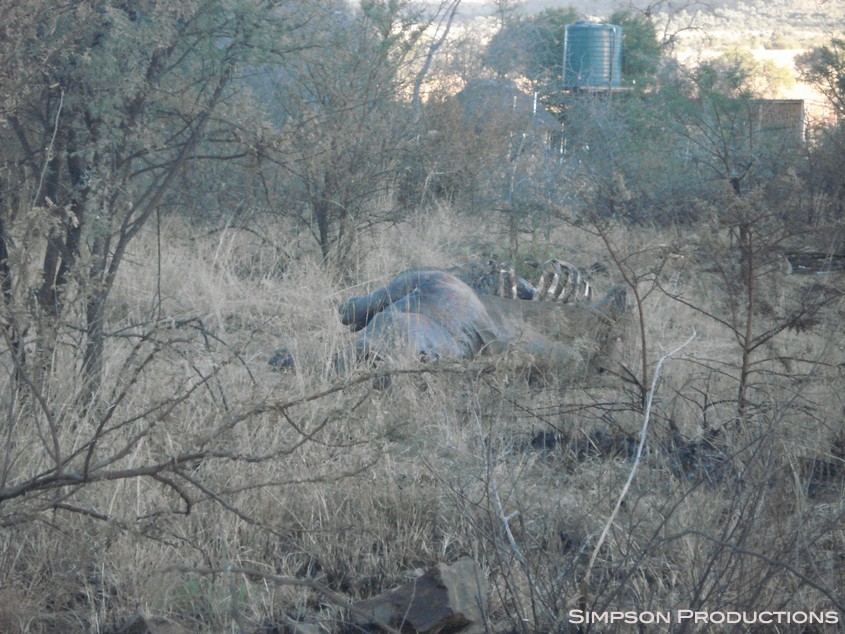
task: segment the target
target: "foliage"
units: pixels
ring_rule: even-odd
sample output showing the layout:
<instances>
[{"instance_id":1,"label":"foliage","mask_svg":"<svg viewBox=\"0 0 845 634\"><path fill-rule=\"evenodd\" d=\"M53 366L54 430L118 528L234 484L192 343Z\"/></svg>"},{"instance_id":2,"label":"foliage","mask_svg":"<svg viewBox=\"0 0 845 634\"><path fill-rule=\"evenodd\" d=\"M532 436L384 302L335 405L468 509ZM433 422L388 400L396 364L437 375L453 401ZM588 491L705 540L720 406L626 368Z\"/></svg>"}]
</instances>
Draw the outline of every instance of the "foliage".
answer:
<instances>
[{"instance_id":1,"label":"foliage","mask_svg":"<svg viewBox=\"0 0 845 634\"><path fill-rule=\"evenodd\" d=\"M352 246L354 218L389 184L388 175L395 166L396 156L391 154L399 142L392 144L402 115L392 101L398 89L396 69L389 61L393 55L401 56L408 43L399 40L401 33L393 34L390 22L398 16L377 14L375 6L370 6L360 22L355 16L328 8L307 37L310 42L320 42L311 52L299 55L275 84L274 98L283 112L284 133L288 132L282 166L300 181L309 206L303 222L316 224L316 235L325 258L335 247L340 263L349 256ZM389 150L381 157L376 148Z\"/></svg>"},{"instance_id":2,"label":"foliage","mask_svg":"<svg viewBox=\"0 0 845 634\"><path fill-rule=\"evenodd\" d=\"M608 18L607 23L619 25L623 28L622 51L622 73L623 83L627 85L647 85L653 81L657 71L663 50L658 38L655 22L645 14L635 13L629 10L622 10L614 13Z\"/></svg>"},{"instance_id":3,"label":"foliage","mask_svg":"<svg viewBox=\"0 0 845 634\"><path fill-rule=\"evenodd\" d=\"M565 27L577 21L578 11L571 9L546 9L536 14L525 17L517 17L506 21L489 43L485 56L486 63L500 75L509 75L516 74L524 76L536 86L546 86L561 78L561 69Z\"/></svg>"},{"instance_id":4,"label":"foliage","mask_svg":"<svg viewBox=\"0 0 845 634\"><path fill-rule=\"evenodd\" d=\"M444 12L421 14L404 1L368 1L355 8L337 1L0 2L0 327L0 527L0 631L129 631L140 606L195 631L346 629L344 606L387 590L432 564L471 555L484 569L492 586L486 626L490 631L568 631L570 610L842 610L843 284L840 273L787 275L788 254L805 248L840 260L843 229L842 127L824 125L806 145L792 126L761 126L759 69L737 54L686 71L665 60L646 89L614 94L569 94L556 101L565 128L553 117L538 127L531 97L517 110L513 93L473 118L446 75L418 114L412 96L425 82ZM337 323L336 304L412 265L447 266L505 251L526 276L536 269L525 258L554 256L592 267L597 293L621 283L630 299L630 320L612 343L617 353L600 374L529 378L509 359L413 366L396 375L389 391L374 391L369 368L339 375L330 361L352 336ZM538 45L502 69L551 83L552 54L567 11L516 20L502 1L502 52L524 32ZM808 77L839 94L837 40L806 58ZM625 14L627 34L654 51L646 16ZM476 41L467 43L461 79L483 79ZM266 359L281 345L291 353L281 372L271 372ZM664 351L689 338L693 327L697 338L669 361ZM651 74L650 54L634 62Z\"/></svg>"},{"instance_id":5,"label":"foliage","mask_svg":"<svg viewBox=\"0 0 845 634\"><path fill-rule=\"evenodd\" d=\"M308 16L298 34L299 52L289 56L283 66L263 67L253 80L272 114L272 122L276 128L274 147L268 148L264 170L271 174L279 169L283 175L283 186L269 194L294 196L299 200L291 210L304 228L313 234L325 259L330 260L341 270L352 263L356 231L400 217L401 209L385 208L383 202L388 201L408 145L417 134L412 111L402 102L424 78L413 75L424 49L420 42L428 27L441 17L438 11L423 13L408 2L374 2L365 2L358 13L342 2L329 2L305 10ZM278 181L271 175L264 182Z\"/></svg>"},{"instance_id":6,"label":"foliage","mask_svg":"<svg viewBox=\"0 0 845 634\"><path fill-rule=\"evenodd\" d=\"M836 202L837 214L840 218L845 207L845 180L841 168L842 157L845 156L845 126L841 120L845 111L845 40L835 37L829 43L809 50L795 59L802 80L811 83L825 96L837 118L836 125L820 125L811 131L817 141L812 148L809 156L810 162L806 176L807 185L814 192Z\"/></svg>"},{"instance_id":7,"label":"foliage","mask_svg":"<svg viewBox=\"0 0 845 634\"><path fill-rule=\"evenodd\" d=\"M42 239L45 249L38 296L40 321L36 320L38 357L33 368L21 368L25 373L46 365L53 354L57 320L64 316L70 282L78 284L85 313L86 345L82 376L92 396L97 390L102 364L104 310L127 247L156 210L187 163L202 153L208 158L224 158L237 145L235 127L213 116L232 98L232 81L238 66L268 44L267 29L275 30L272 56L283 50L285 29L260 2L229 6L224 2L170 4L167 8L148 3L81 3L61 8L42 3L7 28L26 39L26 45L6 52L5 67L14 69L39 68L21 97L12 85L4 89L2 111L8 126L4 131L4 161L12 166L2 184L3 215L0 236L3 252L12 254L15 235L29 235L24 252L35 255L34 233ZM23 296L29 292L24 271L7 266L5 284ZM16 315L21 330L11 336L15 341L26 326L27 317ZM6 294L9 310L19 300ZM214 138L214 148L201 143ZM33 18L33 32L25 30Z\"/></svg>"},{"instance_id":8,"label":"foliage","mask_svg":"<svg viewBox=\"0 0 845 634\"><path fill-rule=\"evenodd\" d=\"M697 71L702 81L714 82L717 77L721 86L710 85L710 89L717 89L727 94L763 97L768 96L776 96L782 88L789 88L794 81L789 70L767 61L757 61L749 51L734 48L714 60L700 64Z\"/></svg>"},{"instance_id":9,"label":"foliage","mask_svg":"<svg viewBox=\"0 0 845 634\"><path fill-rule=\"evenodd\" d=\"M833 37L828 44L814 48L796 58L796 63L803 81L813 84L828 100L839 115L845 114L845 39Z\"/></svg>"},{"instance_id":10,"label":"foliage","mask_svg":"<svg viewBox=\"0 0 845 634\"><path fill-rule=\"evenodd\" d=\"M744 185L755 186L784 174L799 158L803 124L798 113L792 111L773 120L764 110L772 107L757 97L750 71L737 61L723 66L721 62L701 64L690 72L677 67L671 74L665 75L659 98L678 141L673 146L674 151L684 153L679 158L695 169L704 169L709 176L731 184L737 194L741 193Z\"/></svg>"}]
</instances>

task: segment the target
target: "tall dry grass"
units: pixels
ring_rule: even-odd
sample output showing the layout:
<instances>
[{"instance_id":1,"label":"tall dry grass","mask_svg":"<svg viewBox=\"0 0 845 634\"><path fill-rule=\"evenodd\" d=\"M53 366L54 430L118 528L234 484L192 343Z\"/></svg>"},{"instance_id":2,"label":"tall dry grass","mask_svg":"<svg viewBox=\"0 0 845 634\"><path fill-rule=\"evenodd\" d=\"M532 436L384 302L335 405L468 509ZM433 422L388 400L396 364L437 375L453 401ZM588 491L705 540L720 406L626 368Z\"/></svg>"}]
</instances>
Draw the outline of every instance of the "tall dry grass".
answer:
<instances>
[{"instance_id":1,"label":"tall dry grass","mask_svg":"<svg viewBox=\"0 0 845 634\"><path fill-rule=\"evenodd\" d=\"M312 620L328 631L341 629L342 610L319 586L356 600L384 591L435 563L469 555L484 566L492 585L487 626L493 631L570 631L567 610L776 609L841 609L844 500L841 486L828 481L811 490L807 459L842 463L834 445L842 431L840 327L835 312L813 333L785 333L760 360L753 391L760 405L743 427L734 426L737 349L724 329L659 292L646 296L646 356L652 368L662 352L697 332L694 342L666 365L654 402L646 453L630 492L595 558L588 588L580 582L631 468L632 447L644 419L639 394L623 376L532 384L517 369L491 360L430 367L396 376L389 391L373 391L367 368L337 377L330 360L351 341L337 319L336 306L342 299L374 289L402 269L423 265L446 266L486 251L477 222L441 206L359 241L359 262L345 275L330 275L314 256L290 249L291 227L199 229L174 218L138 239L122 270L111 306L102 399L125 392L100 437L103 412L83 413L75 407L74 324L64 330L66 363L54 362L50 407L61 418L59 443L66 452L98 437L95 459L113 459L113 470L142 469L202 448L203 455L161 475L106 479L7 502L2 515L21 517L4 531L0 576L0 610L4 632L117 631L127 617L140 612L169 616L195 631L255 631L289 626L292 620ZM666 286L705 302L719 287L694 265L656 266L666 250L652 248L678 236L620 232L613 239L637 255L644 285L658 268ZM22 405L9 441L10 482L26 478L51 464L43 417ZM562 226L543 247L584 265L607 260L604 243L588 233ZM621 360L635 373L644 346L633 327L621 345ZM273 373L266 362L278 346L293 353L294 367ZM707 430L725 428L709 445L700 442ZM279 577L313 584L278 583Z\"/></svg>"}]
</instances>

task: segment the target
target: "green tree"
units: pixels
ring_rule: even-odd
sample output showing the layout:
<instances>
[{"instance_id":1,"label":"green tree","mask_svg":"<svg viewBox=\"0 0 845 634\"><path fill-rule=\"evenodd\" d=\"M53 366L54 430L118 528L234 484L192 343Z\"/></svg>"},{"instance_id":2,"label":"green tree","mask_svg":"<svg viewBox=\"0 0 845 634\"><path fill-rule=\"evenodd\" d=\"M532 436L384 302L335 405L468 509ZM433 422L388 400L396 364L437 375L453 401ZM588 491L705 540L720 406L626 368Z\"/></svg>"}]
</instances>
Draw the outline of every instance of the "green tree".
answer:
<instances>
[{"instance_id":1,"label":"green tree","mask_svg":"<svg viewBox=\"0 0 845 634\"><path fill-rule=\"evenodd\" d=\"M796 159L802 140L795 131L800 129L801 121L797 118L792 124L780 127L764 125L761 113L766 106L761 96L756 67L748 63L747 57L741 54L725 56L701 64L691 71L678 68L664 76L659 99L671 125L685 145L684 159L713 178L728 183L737 196L784 173Z\"/></svg>"},{"instance_id":2,"label":"green tree","mask_svg":"<svg viewBox=\"0 0 845 634\"><path fill-rule=\"evenodd\" d=\"M706 64L710 69L723 75L735 83L734 91L760 97L776 97L782 88L788 88L794 83L790 69L780 66L770 61L761 61L756 59L751 51L745 49L735 48L726 52L718 58Z\"/></svg>"},{"instance_id":3,"label":"green tree","mask_svg":"<svg viewBox=\"0 0 845 634\"><path fill-rule=\"evenodd\" d=\"M658 69L662 48L657 36L657 32L654 22L644 14L634 13L630 10L623 10L613 13L608 19L609 24L620 25L623 29L622 44L622 79L625 84L647 84L653 81Z\"/></svg>"},{"instance_id":4,"label":"green tree","mask_svg":"<svg viewBox=\"0 0 845 634\"><path fill-rule=\"evenodd\" d=\"M572 182L572 198L581 222L603 238L618 269L631 288L638 310L651 291L664 285L662 249L613 244L614 227L624 223L707 225L697 244L666 248L694 256L718 281L720 293L704 302L684 297L675 298L727 330L737 343L736 356L730 363L736 391L737 419L745 420L764 399L760 397L760 368L765 364L768 346L786 329L813 319L840 295L819 285L817 294L786 293L781 287L782 252L808 241L818 227L806 225L802 211L810 208L796 174L803 171L805 154L799 133L800 114L788 126L763 126L765 103L755 91L755 77L740 59L720 59L689 71L679 68L662 76L659 90L607 100L575 94L567 104L565 177ZM649 379L644 354L637 382L641 389ZM641 331L646 313L640 312ZM783 298L777 305L770 299Z\"/></svg>"},{"instance_id":5,"label":"green tree","mask_svg":"<svg viewBox=\"0 0 845 634\"><path fill-rule=\"evenodd\" d=\"M820 285L818 293L795 293L789 296L781 289L784 250L806 243L818 229L803 222L802 184L795 175L801 171L805 155L798 130L802 124L799 113L794 113L795 120L785 126L764 126L766 101L759 98L757 76L742 54L706 62L690 73L678 72L673 82L666 81L661 91L662 107L676 141L672 144L676 160L684 162L689 180L702 184L695 191L696 221L709 223L710 233L692 248L719 280L721 292L717 302L694 302L678 296L677 300L727 329L737 343L739 359L735 366L737 421L745 422L761 401L758 380L768 345L782 332L811 319L841 295ZM779 295L782 299L777 307L769 299Z\"/></svg>"},{"instance_id":6,"label":"green tree","mask_svg":"<svg viewBox=\"0 0 845 634\"><path fill-rule=\"evenodd\" d=\"M828 44L812 49L795 59L801 79L813 85L825 96L837 118L838 122L831 125L830 121L822 122L812 131L817 141L810 149L811 166L807 173L807 182L815 194L822 194L830 201L835 216L840 217L845 209L845 176L842 169L842 161L845 154L845 126L842 122L845 117L845 38L834 37Z\"/></svg>"},{"instance_id":7,"label":"green tree","mask_svg":"<svg viewBox=\"0 0 845 634\"><path fill-rule=\"evenodd\" d=\"M502 27L490 41L485 54L485 63L502 76L517 74L526 77L538 88L543 87L547 89L554 80L561 78L563 49L566 26L577 21L579 13L573 8L564 9L546 9L536 14L525 17L516 17L503 22Z\"/></svg>"},{"instance_id":8,"label":"green tree","mask_svg":"<svg viewBox=\"0 0 845 634\"><path fill-rule=\"evenodd\" d=\"M828 44L814 48L796 58L796 64L802 80L815 86L828 100L840 117L845 115L845 39L835 36Z\"/></svg>"}]
</instances>

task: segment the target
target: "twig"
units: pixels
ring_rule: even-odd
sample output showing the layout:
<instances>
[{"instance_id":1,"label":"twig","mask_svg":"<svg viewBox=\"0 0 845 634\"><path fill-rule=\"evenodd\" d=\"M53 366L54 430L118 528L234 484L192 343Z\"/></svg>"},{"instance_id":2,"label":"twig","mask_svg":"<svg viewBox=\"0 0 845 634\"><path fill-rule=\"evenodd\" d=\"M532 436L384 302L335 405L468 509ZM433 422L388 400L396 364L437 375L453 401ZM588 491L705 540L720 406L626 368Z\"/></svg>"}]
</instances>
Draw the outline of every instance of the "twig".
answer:
<instances>
[{"instance_id":1,"label":"twig","mask_svg":"<svg viewBox=\"0 0 845 634\"><path fill-rule=\"evenodd\" d=\"M586 595L595 561L602 546L627 494L639 467L646 440L652 404L663 365L667 360L691 343L697 335L694 329L692 333L688 339L674 349L661 356L655 368L650 388L646 396L640 440L634 462L628 478L618 498L615 506L595 546L588 565L582 585L582 599Z\"/></svg>"},{"instance_id":2,"label":"twig","mask_svg":"<svg viewBox=\"0 0 845 634\"><path fill-rule=\"evenodd\" d=\"M756 558L771 566L781 568L801 581L824 595L840 613L845 612L845 602L842 601L837 592L825 587L818 581L800 571L789 563L768 557L764 554L715 537L702 530L686 529L678 533L667 537L662 543L668 543L691 535L700 537L738 554L745 555Z\"/></svg>"},{"instance_id":3,"label":"twig","mask_svg":"<svg viewBox=\"0 0 845 634\"><path fill-rule=\"evenodd\" d=\"M493 496L496 503L496 509L515 556L523 567L527 564L524 557L512 533L510 526L510 520L520 514L516 511L510 515L505 515L503 506L500 498L498 484L492 470L492 466L488 457L487 461L488 475ZM476 413L474 417L479 437L486 454L486 445L480 421Z\"/></svg>"},{"instance_id":4,"label":"twig","mask_svg":"<svg viewBox=\"0 0 845 634\"><path fill-rule=\"evenodd\" d=\"M514 536L510 526L510 521L520 515L518 510L506 516L500 496L498 483L495 476L490 452L484 438L483 430L477 412L474 417L478 435L485 458L485 463L489 485L493 495L496 513L503 527L514 556L520 565L530 586L534 586L530 568ZM537 615L536 604L533 591L531 597L531 607L535 624L537 621Z\"/></svg>"},{"instance_id":5,"label":"twig","mask_svg":"<svg viewBox=\"0 0 845 634\"><path fill-rule=\"evenodd\" d=\"M44 162L32 203L32 207L35 207L41 194L46 173L54 151L56 137L58 132L60 116L63 108L64 92L62 88L61 91L51 138L46 150L44 158Z\"/></svg>"}]
</instances>

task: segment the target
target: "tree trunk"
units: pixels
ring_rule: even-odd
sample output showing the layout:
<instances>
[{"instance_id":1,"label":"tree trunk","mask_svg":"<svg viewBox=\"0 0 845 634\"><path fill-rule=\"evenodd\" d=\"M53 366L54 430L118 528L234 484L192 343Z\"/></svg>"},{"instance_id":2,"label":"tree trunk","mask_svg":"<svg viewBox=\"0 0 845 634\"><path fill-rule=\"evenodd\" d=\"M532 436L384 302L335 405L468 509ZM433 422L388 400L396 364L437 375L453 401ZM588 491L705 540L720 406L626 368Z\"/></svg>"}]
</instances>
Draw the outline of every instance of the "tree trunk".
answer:
<instances>
[{"instance_id":1,"label":"tree trunk","mask_svg":"<svg viewBox=\"0 0 845 634\"><path fill-rule=\"evenodd\" d=\"M7 323L5 330L5 335L8 347L13 356L14 362L14 380L16 387L20 380L20 370L25 361L24 353L18 321L14 309L13 284L12 273L9 261L7 230L7 224L4 217L0 214L0 292L2 292L3 302L7 315L6 319Z\"/></svg>"},{"instance_id":2,"label":"tree trunk","mask_svg":"<svg viewBox=\"0 0 845 634\"><path fill-rule=\"evenodd\" d=\"M324 200L317 200L313 205L313 211L317 221L318 231L318 241L324 261L327 261L330 253L331 242L330 237L330 206L328 202Z\"/></svg>"},{"instance_id":3,"label":"tree trunk","mask_svg":"<svg viewBox=\"0 0 845 634\"><path fill-rule=\"evenodd\" d=\"M338 271L347 271L353 264L353 256L354 250L356 229L353 217L345 209L341 209L338 222L339 225L337 242L335 246L334 262Z\"/></svg>"}]
</instances>

